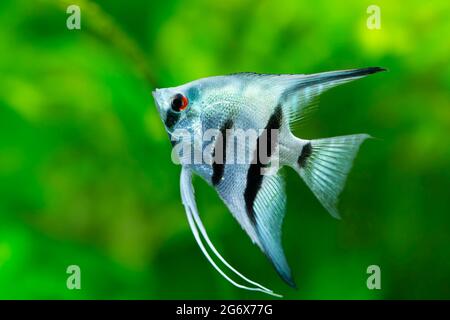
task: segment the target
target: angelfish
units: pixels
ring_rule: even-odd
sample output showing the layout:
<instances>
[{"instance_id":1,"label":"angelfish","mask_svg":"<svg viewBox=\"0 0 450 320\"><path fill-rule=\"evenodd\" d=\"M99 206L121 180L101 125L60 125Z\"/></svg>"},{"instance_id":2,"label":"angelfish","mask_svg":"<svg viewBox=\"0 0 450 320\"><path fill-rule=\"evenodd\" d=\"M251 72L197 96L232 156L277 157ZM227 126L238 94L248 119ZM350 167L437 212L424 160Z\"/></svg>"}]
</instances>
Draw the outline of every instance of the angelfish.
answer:
<instances>
[{"instance_id":1,"label":"angelfish","mask_svg":"<svg viewBox=\"0 0 450 320\"><path fill-rule=\"evenodd\" d=\"M281 230L286 204L286 196L283 179L279 172L264 174L261 169L269 165L261 161L258 149L262 143L266 145L266 157L271 161L276 160L280 168L284 166L291 166L300 176L326 210L335 218L339 218L337 207L338 197L343 188L354 158L362 142L370 136L366 134L359 134L311 140L298 138L292 134L293 125L303 118L321 93L335 86L385 70L379 67L364 68L309 74L272 74L240 73L199 79L176 87L156 89L153 93L157 108L174 147L183 140L177 133L181 130L197 135L209 129L214 129L223 134L214 139L192 145L201 153L209 146L212 161L196 162L189 157L179 157L182 166L180 183L181 195L191 229L198 244L208 260L220 274L237 287L258 291L277 296L273 291L242 275L223 258L211 242L201 221L196 205L192 180L192 172L201 177L214 188L229 210L254 243L263 251L283 280L291 286L296 287L281 244ZM253 130L259 134L255 142L241 145L229 137L229 132L236 129ZM233 148L254 156L245 163L236 163L227 157L227 150ZM205 247L204 243L227 268L241 278L240 282L234 280L217 265ZM277 130L276 138L260 132ZM214 156L222 153L222 162Z\"/></svg>"}]
</instances>

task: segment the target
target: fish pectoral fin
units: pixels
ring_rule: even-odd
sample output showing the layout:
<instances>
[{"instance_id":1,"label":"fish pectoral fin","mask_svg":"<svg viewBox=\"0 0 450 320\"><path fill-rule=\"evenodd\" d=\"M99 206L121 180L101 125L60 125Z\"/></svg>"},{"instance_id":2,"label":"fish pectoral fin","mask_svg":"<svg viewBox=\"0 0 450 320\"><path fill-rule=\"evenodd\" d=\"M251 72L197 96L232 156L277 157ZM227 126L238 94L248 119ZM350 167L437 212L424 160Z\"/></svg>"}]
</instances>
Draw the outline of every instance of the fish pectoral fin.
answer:
<instances>
[{"instance_id":1,"label":"fish pectoral fin","mask_svg":"<svg viewBox=\"0 0 450 320\"><path fill-rule=\"evenodd\" d=\"M256 196L253 206L252 219L259 246L272 263L282 279L292 287L296 287L282 247L281 235L282 231L282 224L285 213L286 201L286 194L284 188L284 182L282 177L278 173L273 175L264 175L261 186Z\"/></svg>"},{"instance_id":2,"label":"fish pectoral fin","mask_svg":"<svg viewBox=\"0 0 450 320\"><path fill-rule=\"evenodd\" d=\"M313 140L305 144L297 160L292 166L300 175L317 198L333 217L340 218L337 208L339 194L340 194L344 187L346 178L351 168L353 161L362 142L371 136L364 134L356 134L345 136Z\"/></svg>"}]
</instances>

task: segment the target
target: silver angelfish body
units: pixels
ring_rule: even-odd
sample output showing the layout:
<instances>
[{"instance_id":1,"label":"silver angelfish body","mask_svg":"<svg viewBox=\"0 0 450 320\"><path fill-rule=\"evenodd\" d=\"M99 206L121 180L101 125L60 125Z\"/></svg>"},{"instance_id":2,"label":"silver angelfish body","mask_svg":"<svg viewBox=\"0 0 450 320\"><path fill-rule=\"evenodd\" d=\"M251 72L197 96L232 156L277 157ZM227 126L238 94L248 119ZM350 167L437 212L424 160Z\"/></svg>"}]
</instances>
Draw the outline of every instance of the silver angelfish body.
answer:
<instances>
[{"instance_id":1,"label":"silver angelfish body","mask_svg":"<svg viewBox=\"0 0 450 320\"><path fill-rule=\"evenodd\" d=\"M200 79L177 87L154 90L153 95L159 112L174 147L186 144L192 146L193 153L178 152L182 167L181 180L181 195L188 219L195 238L206 257L222 276L238 287L276 295L273 291L243 276L224 259L212 244L200 219L196 206L191 178L193 173L199 175L215 189L231 213L253 241L266 255L284 281L295 288L294 281L281 245L281 232L286 203L286 196L283 179L278 170L284 166L290 166L298 173L324 207L332 216L339 218L337 207L338 197L344 186L346 178L360 145L370 135L360 134L321 139L308 140L295 137L292 132L293 125L303 118L321 93L335 86L384 70L377 67L304 75L300 74L280 75L242 73ZM245 283L237 282L219 267L205 248L204 243L225 266ZM201 155L200 161L196 161L194 154ZM215 133L205 139L205 132ZM239 134L243 134L246 139L239 139Z\"/></svg>"}]
</instances>

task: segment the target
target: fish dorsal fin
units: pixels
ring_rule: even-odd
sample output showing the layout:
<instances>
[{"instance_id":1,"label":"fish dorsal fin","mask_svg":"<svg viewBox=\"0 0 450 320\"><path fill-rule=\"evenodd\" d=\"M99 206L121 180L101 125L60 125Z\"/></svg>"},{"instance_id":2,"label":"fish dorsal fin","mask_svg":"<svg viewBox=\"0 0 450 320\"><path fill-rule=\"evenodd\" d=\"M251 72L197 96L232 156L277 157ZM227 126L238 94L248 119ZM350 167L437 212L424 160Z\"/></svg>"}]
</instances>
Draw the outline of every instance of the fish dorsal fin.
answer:
<instances>
[{"instance_id":1,"label":"fish dorsal fin","mask_svg":"<svg viewBox=\"0 0 450 320\"><path fill-rule=\"evenodd\" d=\"M280 97L280 101L285 107L286 112L289 116L289 120L291 127L301 120L305 119L318 104L318 97L327 90L339 85L364 77L370 74L375 73L386 70L378 67L370 67L368 68L335 71L306 75L287 75L283 82L285 88Z\"/></svg>"},{"instance_id":2,"label":"fish dorsal fin","mask_svg":"<svg viewBox=\"0 0 450 320\"><path fill-rule=\"evenodd\" d=\"M259 244L262 250L270 260L279 274L290 286L295 287L291 272L284 253L281 240L282 224L285 213L286 201L286 197L283 178L278 174L272 175L265 175L260 188L253 204L253 221Z\"/></svg>"},{"instance_id":3,"label":"fish dorsal fin","mask_svg":"<svg viewBox=\"0 0 450 320\"><path fill-rule=\"evenodd\" d=\"M284 113L289 117L289 121L291 128L296 124L307 117L317 104L319 95L327 90L339 85L364 77L368 75L387 70L379 67L369 67L367 68L334 71L312 74L260 74L247 72L234 74L233 75L247 80L259 82L266 90L279 97L279 102L283 105Z\"/></svg>"}]
</instances>

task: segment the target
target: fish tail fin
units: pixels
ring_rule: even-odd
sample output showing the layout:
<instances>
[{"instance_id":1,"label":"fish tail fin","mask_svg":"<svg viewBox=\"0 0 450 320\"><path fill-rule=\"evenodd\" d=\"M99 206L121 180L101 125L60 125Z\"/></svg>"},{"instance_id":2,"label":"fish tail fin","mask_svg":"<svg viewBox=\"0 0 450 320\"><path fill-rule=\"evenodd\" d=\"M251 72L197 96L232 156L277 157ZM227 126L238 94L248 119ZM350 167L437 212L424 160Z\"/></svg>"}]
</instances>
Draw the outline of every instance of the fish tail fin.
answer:
<instances>
[{"instance_id":1,"label":"fish tail fin","mask_svg":"<svg viewBox=\"0 0 450 320\"><path fill-rule=\"evenodd\" d=\"M337 207L339 195L343 189L345 184L346 178L351 168L353 161L362 142L371 136L365 134L350 135L306 141L298 139L302 142L302 147L295 163L291 165L299 174L317 198L332 216L339 219L340 217Z\"/></svg>"}]
</instances>

